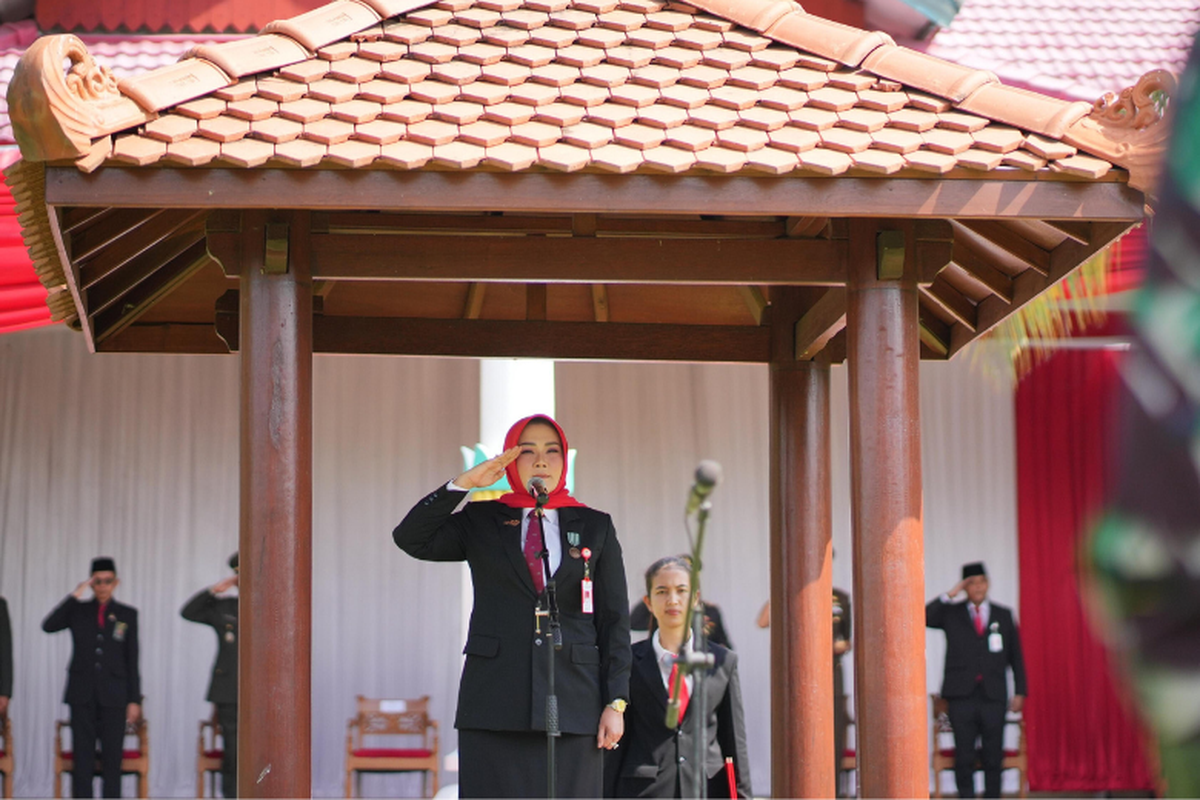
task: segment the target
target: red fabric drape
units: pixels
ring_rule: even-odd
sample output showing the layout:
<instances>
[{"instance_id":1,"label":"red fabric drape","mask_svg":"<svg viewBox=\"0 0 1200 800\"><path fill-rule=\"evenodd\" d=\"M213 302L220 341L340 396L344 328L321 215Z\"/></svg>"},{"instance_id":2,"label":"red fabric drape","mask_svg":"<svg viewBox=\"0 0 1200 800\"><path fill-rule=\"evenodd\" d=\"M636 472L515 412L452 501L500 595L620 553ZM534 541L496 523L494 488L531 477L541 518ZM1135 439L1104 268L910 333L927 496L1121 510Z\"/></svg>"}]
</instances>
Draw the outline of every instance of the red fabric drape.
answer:
<instances>
[{"instance_id":1,"label":"red fabric drape","mask_svg":"<svg viewBox=\"0 0 1200 800\"><path fill-rule=\"evenodd\" d=\"M15 210L15 201L6 182L0 179L0 334L50 324L51 316L46 303L47 293L34 272L32 262L25 248ZM0 168L6 167L16 159L15 150L0 152Z\"/></svg>"},{"instance_id":2,"label":"red fabric drape","mask_svg":"<svg viewBox=\"0 0 1200 800\"><path fill-rule=\"evenodd\" d=\"M1155 785L1144 752L1145 737L1104 647L1093 634L1080 598L1078 564L1080 541L1106 503L1110 481L1118 354L1101 351L1064 351L1037 366L1020 384L1016 393L1019 548L1021 577L1021 628L1030 694L1026 707L1030 790L1073 793L1150 789Z\"/></svg>"}]
</instances>

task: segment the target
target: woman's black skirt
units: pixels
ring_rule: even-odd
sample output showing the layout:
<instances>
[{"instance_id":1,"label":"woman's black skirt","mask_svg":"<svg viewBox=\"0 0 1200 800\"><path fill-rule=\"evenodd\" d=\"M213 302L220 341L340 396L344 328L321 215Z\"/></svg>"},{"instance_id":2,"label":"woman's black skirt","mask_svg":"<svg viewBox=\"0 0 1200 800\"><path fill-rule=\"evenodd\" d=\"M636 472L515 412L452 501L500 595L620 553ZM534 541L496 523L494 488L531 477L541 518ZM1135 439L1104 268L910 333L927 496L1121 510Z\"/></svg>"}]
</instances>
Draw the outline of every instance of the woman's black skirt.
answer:
<instances>
[{"instance_id":1,"label":"woman's black skirt","mask_svg":"<svg viewBox=\"0 0 1200 800\"><path fill-rule=\"evenodd\" d=\"M547 738L543 732L528 732L459 730L459 794L460 798L547 797ZM562 734L556 741L556 762L557 766L556 797L598 797L602 795L603 751L597 748L595 735Z\"/></svg>"}]
</instances>

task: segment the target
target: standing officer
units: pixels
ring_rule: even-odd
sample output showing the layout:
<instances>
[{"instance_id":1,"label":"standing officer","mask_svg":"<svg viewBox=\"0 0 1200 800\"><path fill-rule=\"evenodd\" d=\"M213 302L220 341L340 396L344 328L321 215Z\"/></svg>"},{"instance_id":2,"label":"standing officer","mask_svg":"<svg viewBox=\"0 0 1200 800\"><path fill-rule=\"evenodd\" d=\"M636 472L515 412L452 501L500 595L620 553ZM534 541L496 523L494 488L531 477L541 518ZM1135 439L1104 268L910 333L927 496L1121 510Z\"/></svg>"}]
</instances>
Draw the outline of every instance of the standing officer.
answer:
<instances>
[{"instance_id":1,"label":"standing officer","mask_svg":"<svg viewBox=\"0 0 1200 800\"><path fill-rule=\"evenodd\" d=\"M838 796L842 796L842 759L846 749L849 718L842 662L843 655L851 649L852 628L850 599L847 593L835 587L832 592L834 708L834 727L835 789Z\"/></svg>"},{"instance_id":2,"label":"standing officer","mask_svg":"<svg viewBox=\"0 0 1200 800\"><path fill-rule=\"evenodd\" d=\"M1016 713L1021 712L1026 692L1026 679L1019 637L1011 609L987 600L989 585L984 565L977 562L962 566L962 580L946 593L930 602L926 608L927 627L944 629L947 643L942 694L948 702L948 714L955 740L955 776L960 798L974 797L974 768L977 736L981 741L980 755L984 772L985 797L1000 797L1003 742L1007 695L1007 668L1013 671L1015 690L1009 709ZM953 599L965 589L967 602L952 603Z\"/></svg>"},{"instance_id":3,"label":"standing officer","mask_svg":"<svg viewBox=\"0 0 1200 800\"><path fill-rule=\"evenodd\" d=\"M218 635L218 648L206 699L215 705L223 742L223 753L221 771L222 795L227 798L237 797L237 725L238 681L238 596L220 596L238 584L239 557L235 552L227 562L235 574L203 590L190 599L180 612L183 618L190 621L211 626Z\"/></svg>"},{"instance_id":4,"label":"standing officer","mask_svg":"<svg viewBox=\"0 0 1200 800\"><path fill-rule=\"evenodd\" d=\"M72 797L92 797L95 759L91 757L99 737L104 798L120 798L122 749L126 723L136 723L141 717L137 610L112 599L118 580L113 559L100 556L92 561L90 578L80 584L43 622L43 630L49 633L70 629L73 641L73 655L70 663L64 701L70 706L73 749ZM89 587L95 596L84 603L81 598Z\"/></svg>"}]
</instances>

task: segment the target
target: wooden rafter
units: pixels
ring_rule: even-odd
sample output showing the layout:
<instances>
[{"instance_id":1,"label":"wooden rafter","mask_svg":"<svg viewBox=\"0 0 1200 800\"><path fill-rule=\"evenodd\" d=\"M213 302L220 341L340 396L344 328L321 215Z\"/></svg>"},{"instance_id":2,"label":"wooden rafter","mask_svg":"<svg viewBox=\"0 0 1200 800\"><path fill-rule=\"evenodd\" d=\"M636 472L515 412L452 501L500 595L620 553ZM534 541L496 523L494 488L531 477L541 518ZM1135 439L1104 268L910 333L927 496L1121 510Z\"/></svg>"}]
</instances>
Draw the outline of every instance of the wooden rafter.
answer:
<instances>
[{"instance_id":1,"label":"wooden rafter","mask_svg":"<svg viewBox=\"0 0 1200 800\"><path fill-rule=\"evenodd\" d=\"M846 290L842 287L832 287L824 292L820 299L809 308L795 325L794 357L798 360L813 360L833 337L845 329L847 308L846 299Z\"/></svg>"}]
</instances>

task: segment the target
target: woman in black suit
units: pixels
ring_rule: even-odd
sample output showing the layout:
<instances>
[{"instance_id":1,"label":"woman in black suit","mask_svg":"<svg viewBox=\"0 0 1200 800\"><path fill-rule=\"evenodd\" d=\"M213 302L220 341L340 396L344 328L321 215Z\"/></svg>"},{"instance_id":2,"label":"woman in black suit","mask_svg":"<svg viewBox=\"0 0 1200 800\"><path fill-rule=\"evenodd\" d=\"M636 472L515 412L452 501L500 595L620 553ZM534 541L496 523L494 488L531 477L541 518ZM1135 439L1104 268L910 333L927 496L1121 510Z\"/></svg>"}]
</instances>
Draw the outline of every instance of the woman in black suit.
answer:
<instances>
[{"instance_id":1,"label":"woman in black suit","mask_svg":"<svg viewBox=\"0 0 1200 800\"><path fill-rule=\"evenodd\" d=\"M471 569L474 597L456 716L460 756L460 797L546 797L546 707L549 635L547 619L534 614L547 603L545 560L556 582L563 648L555 653L555 678L561 736L556 743L556 797L596 797L602 792L603 752L616 748L624 729L624 713L629 694L630 647L626 582L620 546L610 516L584 506L566 491L567 441L560 427L549 417L540 415L519 420L507 433L504 453L471 469L418 502L394 531L395 544L415 558L434 561L467 561ZM493 501L472 503L453 513L470 489L489 487L506 474L512 491ZM529 487L540 478L548 496L541 515Z\"/></svg>"},{"instance_id":2,"label":"woman in black suit","mask_svg":"<svg viewBox=\"0 0 1200 800\"><path fill-rule=\"evenodd\" d=\"M621 749L612 760L609 791L619 797L688 797L696 795L695 777L692 769L699 716L690 704L694 681L688 676L680 693L680 701L687 697L678 726L668 729L665 719L670 688L679 677L673 661L682 648L691 648L689 632L684 628L687 604L692 601L689 569L685 558L672 556L658 560L646 571L646 602L658 625L656 633L632 646L633 666L630 681L630 705ZM705 716L707 726L704 771L709 797L731 797L727 768L726 759L731 758L737 797L751 797L751 785L736 653L718 645L707 645L715 660L704 676Z\"/></svg>"}]
</instances>

